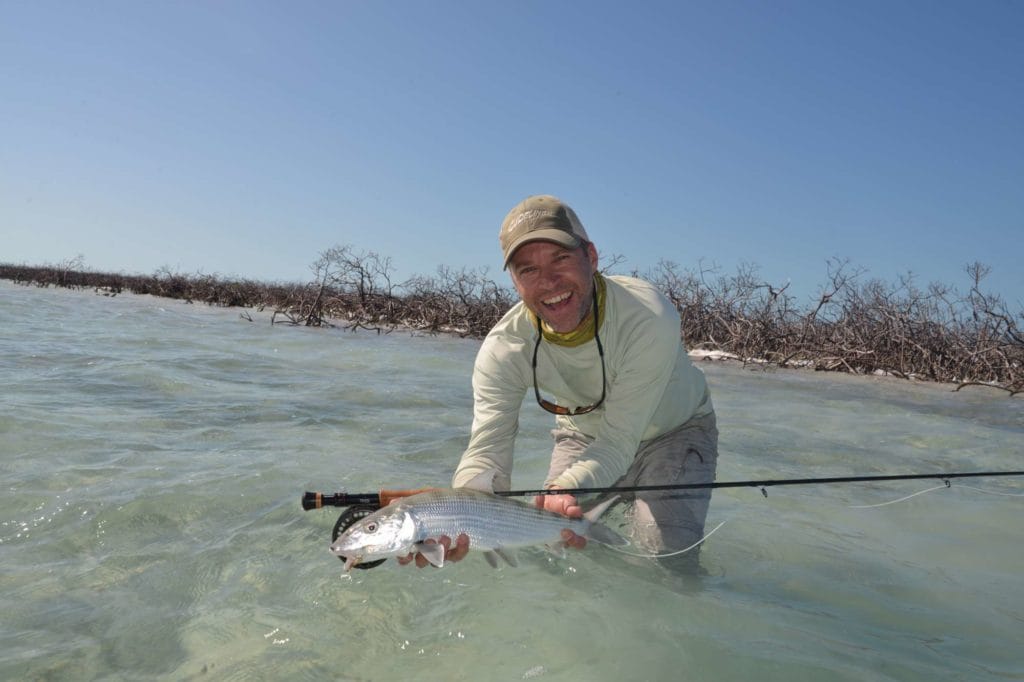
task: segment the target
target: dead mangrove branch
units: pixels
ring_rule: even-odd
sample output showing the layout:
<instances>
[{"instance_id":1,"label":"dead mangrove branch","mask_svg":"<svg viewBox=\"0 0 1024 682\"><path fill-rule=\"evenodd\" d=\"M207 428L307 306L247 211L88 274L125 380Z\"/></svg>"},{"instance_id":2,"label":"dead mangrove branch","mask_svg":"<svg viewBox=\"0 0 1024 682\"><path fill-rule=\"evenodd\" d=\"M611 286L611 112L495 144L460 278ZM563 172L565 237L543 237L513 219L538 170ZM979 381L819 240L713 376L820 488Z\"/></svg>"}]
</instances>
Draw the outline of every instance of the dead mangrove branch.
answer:
<instances>
[{"instance_id":1,"label":"dead mangrove branch","mask_svg":"<svg viewBox=\"0 0 1024 682\"><path fill-rule=\"evenodd\" d=\"M1024 310L1012 310L1000 296L986 291L983 283L990 270L979 262L966 266L967 288L963 291L936 282L922 287L909 274L894 284L866 278L864 271L843 260L828 261L825 283L808 303L800 304L785 286L763 282L755 266L743 266L729 276L702 265L689 271L667 260L644 272L633 271L657 285L675 305L682 319L681 331L690 349L715 350L745 362L862 374L881 374L956 384L957 389L978 385L995 387L1014 395L1024 392ZM398 329L481 338L518 299L513 288L496 282L485 269L453 269L442 265L432 276L418 276L396 284L390 257L338 245L321 253L311 267L312 280L299 284L271 284L206 275L186 275L164 268L149 276L87 271L81 256L53 265L35 266L0 264L0 277L25 285L90 289L109 297L127 291L209 304L272 311L271 323L365 329L386 333ZM616 256L612 268L623 262Z\"/></svg>"}]
</instances>

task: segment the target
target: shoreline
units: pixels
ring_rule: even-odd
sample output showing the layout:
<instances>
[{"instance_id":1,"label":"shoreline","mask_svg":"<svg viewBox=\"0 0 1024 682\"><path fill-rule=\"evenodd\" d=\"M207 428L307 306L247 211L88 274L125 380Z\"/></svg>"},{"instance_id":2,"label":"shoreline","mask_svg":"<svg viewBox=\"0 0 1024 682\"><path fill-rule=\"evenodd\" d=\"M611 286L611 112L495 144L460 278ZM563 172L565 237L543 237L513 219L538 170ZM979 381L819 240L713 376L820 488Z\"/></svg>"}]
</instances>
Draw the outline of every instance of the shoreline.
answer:
<instances>
[{"instance_id":1,"label":"shoreline","mask_svg":"<svg viewBox=\"0 0 1024 682\"><path fill-rule=\"evenodd\" d=\"M710 282L666 263L660 270L642 275L673 303L680 317L680 337L703 358L727 359L749 364L870 376L888 376L912 381L994 388L1013 396L1024 393L1024 330L1024 311L1012 314L1001 299L978 288L987 271L980 263L969 269L974 285L966 295L951 288L934 286L925 291L905 282L890 288L879 282L856 283L855 276L844 275L840 263L816 305L801 307L782 290L758 283L748 270ZM0 263L0 277L18 285L86 290L109 298L128 293L241 309L243 319L269 310L271 324L362 329L386 334L394 331L482 339L519 298L515 291L490 279L486 271L438 269L438 275L393 285L381 256L342 249L323 254L315 280L304 284L269 284L248 280L224 280L215 275L184 275L166 270L147 276L77 271L73 266L17 266Z\"/></svg>"},{"instance_id":2,"label":"shoreline","mask_svg":"<svg viewBox=\"0 0 1024 682\"><path fill-rule=\"evenodd\" d=\"M809 361L779 365L763 358L744 358L735 353L719 349L689 348L688 355L696 365L719 365L766 372L783 371L789 373L805 375L823 373L831 379L842 377L852 380L891 382L893 386L912 386L925 387L950 393L958 393L967 388L992 389L1006 393L1007 389L999 385L980 382L941 382L912 375L904 377L878 370L872 373L857 373L820 369ZM262 306L225 306L203 301L194 301L129 291L114 293L98 289L39 286L36 288L72 293L76 295L109 298L122 297L127 300L145 301L159 307L173 306L183 310L238 311L237 319L253 323L292 326L301 326L282 321L273 322L274 311ZM390 334L394 333L407 334L410 338L445 336L454 339L480 341L480 339L467 337L464 330L427 330L400 324L387 324L376 328L341 318L326 318L322 326L352 333ZM27 285L0 278L0 289L19 290ZM1018 392L1006 396L1013 398L1024 395ZM977 394L975 390L966 394Z\"/></svg>"}]
</instances>

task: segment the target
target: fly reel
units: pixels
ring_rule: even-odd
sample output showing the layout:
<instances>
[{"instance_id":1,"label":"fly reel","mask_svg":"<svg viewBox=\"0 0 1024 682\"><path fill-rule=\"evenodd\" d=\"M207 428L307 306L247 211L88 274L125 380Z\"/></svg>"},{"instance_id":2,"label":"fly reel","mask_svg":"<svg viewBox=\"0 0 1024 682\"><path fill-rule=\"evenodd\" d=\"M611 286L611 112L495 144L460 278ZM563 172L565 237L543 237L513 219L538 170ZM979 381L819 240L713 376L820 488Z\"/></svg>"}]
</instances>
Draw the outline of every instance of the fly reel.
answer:
<instances>
[{"instance_id":1,"label":"fly reel","mask_svg":"<svg viewBox=\"0 0 1024 682\"><path fill-rule=\"evenodd\" d=\"M348 507L339 517L332 531L332 542L336 541L339 536L349 527L360 520L373 513L378 511L379 507L366 504L357 504ZM368 569L376 567L383 563L387 559L380 559L378 560L355 564L354 568L361 569ZM338 555L342 562L347 562L347 557Z\"/></svg>"}]
</instances>

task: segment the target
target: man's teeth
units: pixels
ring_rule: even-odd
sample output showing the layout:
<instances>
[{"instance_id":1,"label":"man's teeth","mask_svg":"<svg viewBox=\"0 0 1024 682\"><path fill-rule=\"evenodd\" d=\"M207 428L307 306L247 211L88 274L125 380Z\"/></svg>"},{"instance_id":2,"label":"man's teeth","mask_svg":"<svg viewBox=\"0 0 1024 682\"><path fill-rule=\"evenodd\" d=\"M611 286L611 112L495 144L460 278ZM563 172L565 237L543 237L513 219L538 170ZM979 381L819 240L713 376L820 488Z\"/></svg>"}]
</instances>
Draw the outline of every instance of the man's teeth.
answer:
<instances>
[{"instance_id":1,"label":"man's teeth","mask_svg":"<svg viewBox=\"0 0 1024 682\"><path fill-rule=\"evenodd\" d=\"M563 301L569 298L572 292L565 293L550 299L542 301L545 305L554 305Z\"/></svg>"}]
</instances>

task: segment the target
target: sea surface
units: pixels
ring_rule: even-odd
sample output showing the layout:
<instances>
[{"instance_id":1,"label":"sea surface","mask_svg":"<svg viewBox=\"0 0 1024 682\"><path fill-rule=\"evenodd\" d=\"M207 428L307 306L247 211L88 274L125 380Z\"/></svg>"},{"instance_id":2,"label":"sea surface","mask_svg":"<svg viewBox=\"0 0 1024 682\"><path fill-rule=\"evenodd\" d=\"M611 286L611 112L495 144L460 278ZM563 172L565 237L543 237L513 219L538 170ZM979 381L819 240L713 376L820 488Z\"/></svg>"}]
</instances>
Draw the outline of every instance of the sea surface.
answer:
<instances>
[{"instance_id":1,"label":"sea surface","mask_svg":"<svg viewBox=\"0 0 1024 682\"><path fill-rule=\"evenodd\" d=\"M302 511L303 491L361 491L446 484L467 440L471 411L470 370L479 342L439 336L271 326L268 314L151 298L0 284L0 680L779 680L1000 680L1024 680L1024 478L994 478L829 485L720 489L713 496L699 575L673 577L649 560L625 557L595 544L561 559L537 548L519 552L519 568L492 569L478 555L441 569L401 567L394 561L349 575L327 549L338 510ZM721 435L718 480L732 480L1024 469L1024 400L990 388L953 392L949 386L703 362L717 408ZM550 417L528 405L521 421L514 486L536 488L546 472Z\"/></svg>"}]
</instances>

